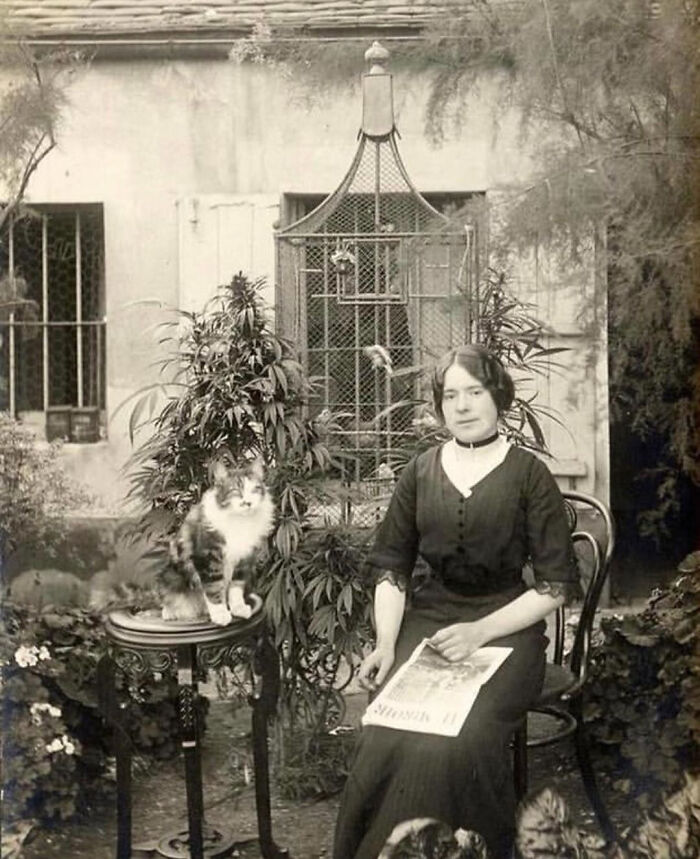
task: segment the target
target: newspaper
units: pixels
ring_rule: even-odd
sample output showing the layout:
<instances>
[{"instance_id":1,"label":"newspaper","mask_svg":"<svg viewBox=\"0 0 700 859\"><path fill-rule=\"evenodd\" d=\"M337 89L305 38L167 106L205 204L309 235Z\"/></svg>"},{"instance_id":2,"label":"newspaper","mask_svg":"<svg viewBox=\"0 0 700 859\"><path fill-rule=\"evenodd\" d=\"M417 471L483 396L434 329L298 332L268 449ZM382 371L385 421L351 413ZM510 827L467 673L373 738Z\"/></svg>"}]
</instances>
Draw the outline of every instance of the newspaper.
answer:
<instances>
[{"instance_id":1,"label":"newspaper","mask_svg":"<svg viewBox=\"0 0 700 859\"><path fill-rule=\"evenodd\" d=\"M472 707L480 689L495 673L512 651L510 647L482 647L462 662L449 662L425 638L367 708L361 720L363 725L377 725L396 729L450 736L458 735Z\"/></svg>"}]
</instances>

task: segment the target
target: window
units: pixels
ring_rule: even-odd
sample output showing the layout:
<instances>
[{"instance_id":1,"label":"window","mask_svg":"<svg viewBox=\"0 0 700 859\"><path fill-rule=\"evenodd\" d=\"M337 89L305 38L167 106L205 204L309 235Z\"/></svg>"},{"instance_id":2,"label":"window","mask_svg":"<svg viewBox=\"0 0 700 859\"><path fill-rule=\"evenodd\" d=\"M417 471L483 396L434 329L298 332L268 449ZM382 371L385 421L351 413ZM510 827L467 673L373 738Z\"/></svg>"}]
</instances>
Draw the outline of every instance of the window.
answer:
<instances>
[{"instance_id":1,"label":"window","mask_svg":"<svg viewBox=\"0 0 700 859\"><path fill-rule=\"evenodd\" d=\"M48 437L63 436L72 441L97 441L105 404L105 317L103 213L101 205L37 206L26 215L14 218L0 241L0 296L24 299L21 303L0 305L0 408L27 419L45 423Z\"/></svg>"}]
</instances>

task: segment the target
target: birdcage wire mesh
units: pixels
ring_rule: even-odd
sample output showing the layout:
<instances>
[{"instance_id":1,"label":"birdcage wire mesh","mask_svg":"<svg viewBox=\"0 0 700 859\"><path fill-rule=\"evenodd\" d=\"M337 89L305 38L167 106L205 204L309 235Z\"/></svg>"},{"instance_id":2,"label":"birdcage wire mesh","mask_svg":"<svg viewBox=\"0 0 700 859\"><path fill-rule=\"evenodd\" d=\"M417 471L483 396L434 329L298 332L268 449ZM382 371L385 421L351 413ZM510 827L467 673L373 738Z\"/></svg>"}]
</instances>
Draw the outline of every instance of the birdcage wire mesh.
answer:
<instances>
[{"instance_id":1,"label":"birdcage wire mesh","mask_svg":"<svg viewBox=\"0 0 700 859\"><path fill-rule=\"evenodd\" d=\"M377 142L362 136L354 160L339 187L308 214L277 233L278 286L277 317L283 332L298 343L308 374L319 379L319 393L311 407L312 416L333 416L334 431L328 440L343 464L337 479L347 487L345 516L356 524L371 525L384 509L393 486L393 455L416 437L414 424L428 395L427 379L414 368L430 366L446 349L469 340L471 295L475 277L475 223L457 224L430 204L413 186L399 155L394 135Z\"/></svg>"},{"instance_id":2,"label":"birdcage wire mesh","mask_svg":"<svg viewBox=\"0 0 700 859\"><path fill-rule=\"evenodd\" d=\"M0 408L15 413L46 410L56 406L105 408L105 342L102 213L98 206L73 209L34 209L29 215L14 219L0 240L0 277L12 280L14 291L31 303L0 314Z\"/></svg>"}]
</instances>

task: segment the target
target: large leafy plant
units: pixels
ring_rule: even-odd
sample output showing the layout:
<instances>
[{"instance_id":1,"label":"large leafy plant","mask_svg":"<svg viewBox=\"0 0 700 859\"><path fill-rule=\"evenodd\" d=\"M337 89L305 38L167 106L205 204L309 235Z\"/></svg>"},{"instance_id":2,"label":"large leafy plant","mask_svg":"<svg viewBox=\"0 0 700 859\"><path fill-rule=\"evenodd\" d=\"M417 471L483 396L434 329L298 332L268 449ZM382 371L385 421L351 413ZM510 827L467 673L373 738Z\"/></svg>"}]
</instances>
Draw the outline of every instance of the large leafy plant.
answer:
<instances>
[{"instance_id":1,"label":"large leafy plant","mask_svg":"<svg viewBox=\"0 0 700 859\"><path fill-rule=\"evenodd\" d=\"M172 351L162 367L173 376L169 383L152 385L138 393L130 415L132 432L148 430L151 434L133 456L131 497L145 505L142 526L166 533L173 531L206 487L206 465L211 456L225 448L238 460L255 454L263 457L278 516L265 559L260 564L254 587L263 597L281 658L284 677L280 709L282 726L303 729L309 739L304 755L319 732L325 731L338 704L336 679L342 663L360 653L368 627L368 588L361 583L359 550L346 533L332 529L311 530L305 514L316 493L322 498L321 477L332 459L324 441L326 427L306 418L303 409L314 387L295 355L292 344L274 333L261 294L265 282L238 273L200 313L177 312L166 337ZM280 758L284 759L284 742L279 742Z\"/></svg>"},{"instance_id":2,"label":"large leafy plant","mask_svg":"<svg viewBox=\"0 0 700 859\"><path fill-rule=\"evenodd\" d=\"M156 383L136 393L130 419L131 437L140 428L150 436L137 450L131 462L131 497L146 505L144 523L172 532L198 499L206 485L206 466L211 457L225 448L238 460L260 454L268 469L278 509L278 523L273 543L283 555L291 555L301 535L301 524L308 501L308 482L329 464L329 454L312 422L304 418L303 407L313 386L296 357L292 344L274 333L261 294L265 280L251 280L239 272L201 312L174 311L174 319L164 323L170 353L162 363L162 372L171 377L167 383Z\"/></svg>"},{"instance_id":3,"label":"large leafy plant","mask_svg":"<svg viewBox=\"0 0 700 859\"><path fill-rule=\"evenodd\" d=\"M700 696L698 692L698 672L700 668L700 635L698 629L700 610L700 553L695 552L680 564L680 573L669 586L655 591L642 612L602 619L601 640L592 650L586 709L586 719L591 735L616 775L615 787L648 807L661 791L677 787L684 773L698 767L697 751L700 746Z\"/></svg>"}]
</instances>

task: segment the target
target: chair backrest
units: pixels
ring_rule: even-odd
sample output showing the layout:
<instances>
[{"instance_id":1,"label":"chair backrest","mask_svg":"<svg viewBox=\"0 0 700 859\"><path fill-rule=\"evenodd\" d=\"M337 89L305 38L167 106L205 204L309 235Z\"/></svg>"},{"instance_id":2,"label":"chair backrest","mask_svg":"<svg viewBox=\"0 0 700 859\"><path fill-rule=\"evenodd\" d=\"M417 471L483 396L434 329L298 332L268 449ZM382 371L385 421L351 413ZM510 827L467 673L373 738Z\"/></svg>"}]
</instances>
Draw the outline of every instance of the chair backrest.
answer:
<instances>
[{"instance_id":1,"label":"chair backrest","mask_svg":"<svg viewBox=\"0 0 700 859\"><path fill-rule=\"evenodd\" d=\"M583 571L583 558L579 562L582 578L583 599L570 653L567 660L568 666L577 679L578 688L585 683L594 618L607 577L615 545L615 526L611 513L605 504L593 496L582 492L565 490L563 494L570 523L575 548L581 544L590 548L590 570ZM554 648L554 661L562 665L565 657L565 639L566 609L562 606L556 613ZM590 517L591 522L584 522Z\"/></svg>"}]
</instances>

